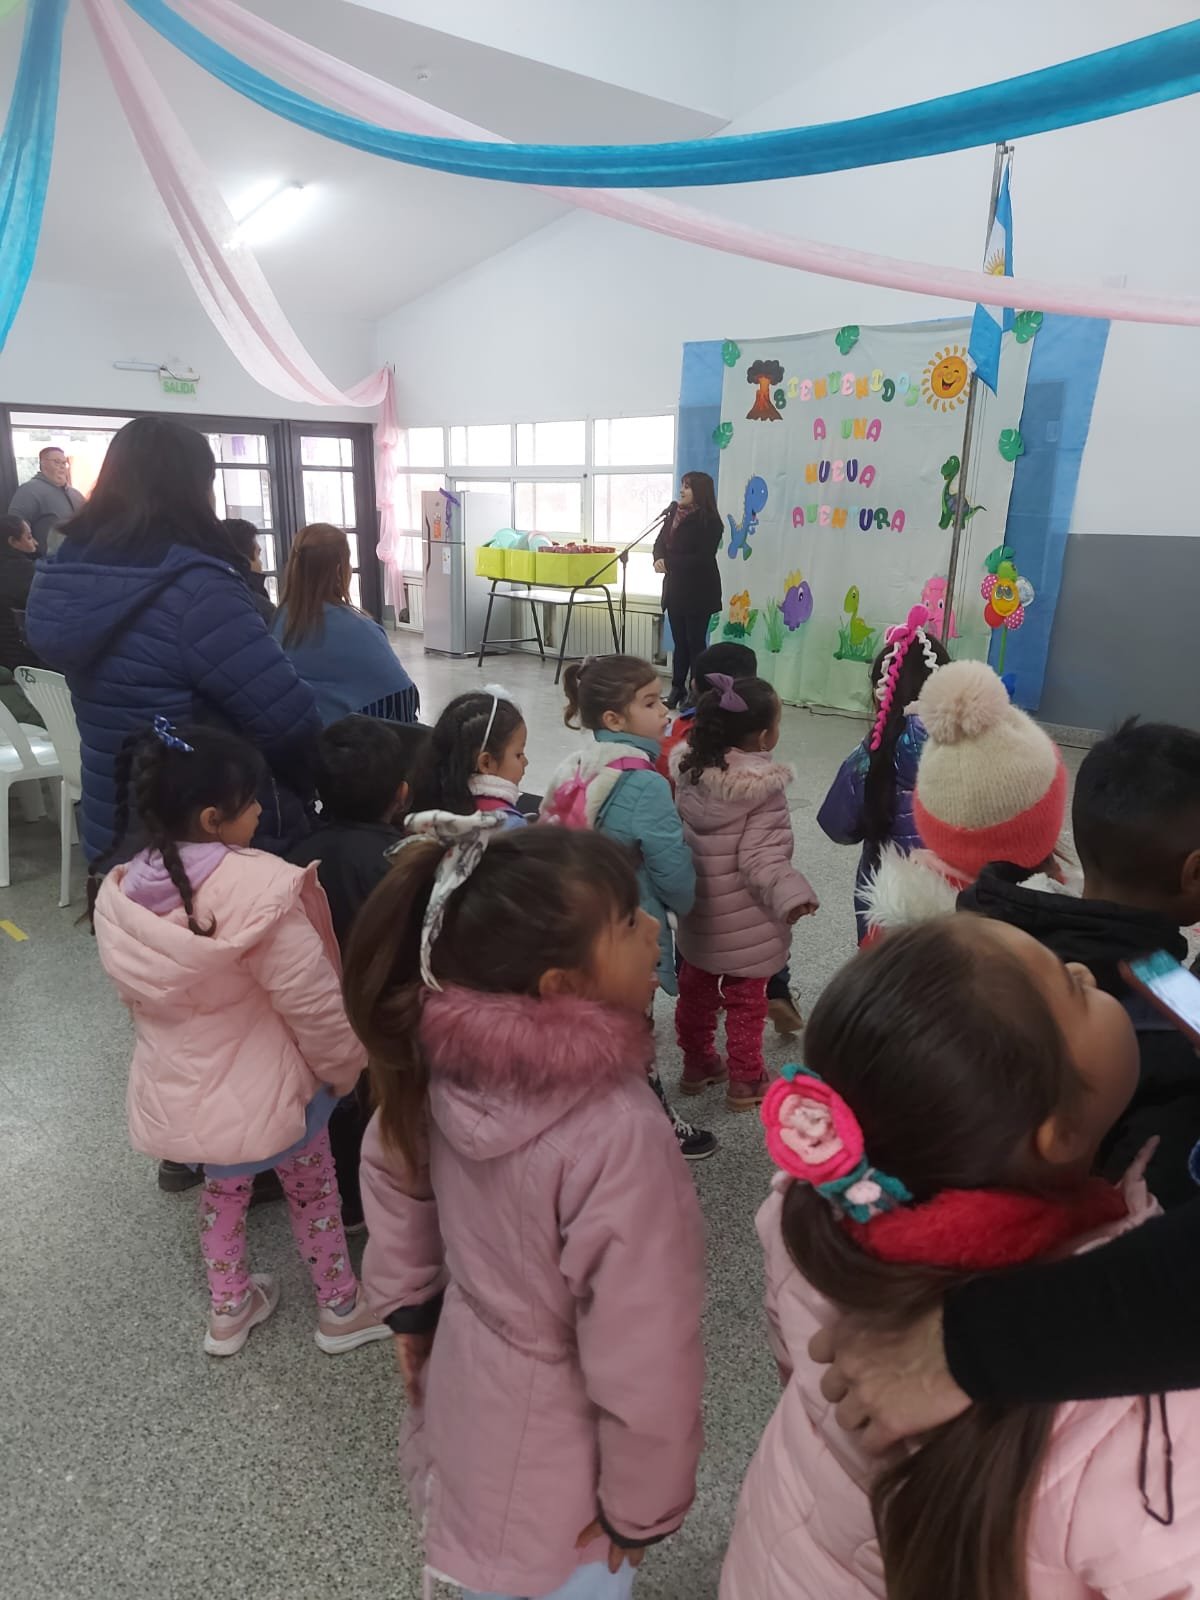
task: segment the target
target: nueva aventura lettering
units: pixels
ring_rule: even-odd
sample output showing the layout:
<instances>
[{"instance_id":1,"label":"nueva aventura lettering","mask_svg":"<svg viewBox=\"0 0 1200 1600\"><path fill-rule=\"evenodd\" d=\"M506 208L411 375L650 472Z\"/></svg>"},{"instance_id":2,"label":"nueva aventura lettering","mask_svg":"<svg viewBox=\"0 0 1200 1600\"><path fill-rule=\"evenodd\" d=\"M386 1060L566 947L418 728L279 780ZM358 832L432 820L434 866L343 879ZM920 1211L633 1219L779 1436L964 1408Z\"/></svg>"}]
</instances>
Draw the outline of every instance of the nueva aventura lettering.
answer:
<instances>
[{"instance_id":1,"label":"nueva aventura lettering","mask_svg":"<svg viewBox=\"0 0 1200 1600\"><path fill-rule=\"evenodd\" d=\"M834 529L845 529L848 523L856 523L863 532L873 529L902 532L906 523L906 513L902 508L890 513L887 508L861 507L857 506L835 507L825 504L812 503L806 507L794 506L792 513L793 528L809 526L830 527Z\"/></svg>"}]
</instances>

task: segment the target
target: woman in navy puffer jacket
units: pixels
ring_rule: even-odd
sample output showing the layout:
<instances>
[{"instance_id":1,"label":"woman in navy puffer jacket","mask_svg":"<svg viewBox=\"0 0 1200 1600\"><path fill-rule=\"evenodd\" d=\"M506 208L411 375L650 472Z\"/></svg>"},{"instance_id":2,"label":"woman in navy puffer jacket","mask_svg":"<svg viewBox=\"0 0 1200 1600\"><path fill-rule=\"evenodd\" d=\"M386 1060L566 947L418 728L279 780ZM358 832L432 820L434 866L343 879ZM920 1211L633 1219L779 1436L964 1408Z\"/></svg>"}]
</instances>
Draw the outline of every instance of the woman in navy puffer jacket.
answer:
<instances>
[{"instance_id":1,"label":"woman in navy puffer jacket","mask_svg":"<svg viewBox=\"0 0 1200 1600\"><path fill-rule=\"evenodd\" d=\"M213 508L214 457L203 435L173 419L148 417L131 421L114 436L88 504L64 527L65 541L53 560L40 562L26 609L26 636L40 658L67 677L82 741L81 841L89 863L110 851L116 819L114 764L126 735L146 728L158 714L173 721L206 720L231 728L262 750L277 781L267 796L256 846L283 850L308 829L300 796L306 794L314 736L320 725L311 690L298 677L257 612L234 549Z\"/></svg>"}]
</instances>

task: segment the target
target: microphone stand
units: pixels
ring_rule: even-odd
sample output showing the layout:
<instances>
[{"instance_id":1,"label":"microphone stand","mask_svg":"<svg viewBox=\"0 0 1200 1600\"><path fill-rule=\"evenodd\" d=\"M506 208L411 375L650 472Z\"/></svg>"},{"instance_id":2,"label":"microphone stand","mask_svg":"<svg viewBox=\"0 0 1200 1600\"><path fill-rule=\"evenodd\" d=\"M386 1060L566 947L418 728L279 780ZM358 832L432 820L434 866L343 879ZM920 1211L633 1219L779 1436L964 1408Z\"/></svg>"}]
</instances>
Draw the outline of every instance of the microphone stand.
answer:
<instances>
[{"instance_id":1,"label":"microphone stand","mask_svg":"<svg viewBox=\"0 0 1200 1600\"><path fill-rule=\"evenodd\" d=\"M627 567L630 553L661 528L677 503L672 501L637 537L617 553L621 568L620 621L620 650L624 655L626 646L627 592ZM611 558L587 580L589 586L595 584L600 575L611 568Z\"/></svg>"}]
</instances>

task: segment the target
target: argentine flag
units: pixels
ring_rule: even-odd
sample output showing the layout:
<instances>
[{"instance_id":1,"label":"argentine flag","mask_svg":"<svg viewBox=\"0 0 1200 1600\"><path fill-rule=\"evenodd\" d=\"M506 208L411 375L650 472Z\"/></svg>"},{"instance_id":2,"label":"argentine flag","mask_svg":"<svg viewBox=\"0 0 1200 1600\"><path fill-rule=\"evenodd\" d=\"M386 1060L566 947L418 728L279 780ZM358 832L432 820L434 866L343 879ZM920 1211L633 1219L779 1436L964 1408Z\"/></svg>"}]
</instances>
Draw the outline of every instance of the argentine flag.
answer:
<instances>
[{"instance_id":1,"label":"argentine flag","mask_svg":"<svg viewBox=\"0 0 1200 1600\"><path fill-rule=\"evenodd\" d=\"M975 309L968 351L970 363L980 380L995 394L997 387L1002 334L1014 326L1014 310L978 304ZM1012 215L1009 182L1010 164L1006 162L997 199L996 211L985 254L984 271L990 275L1011 277L1013 273L1012 244Z\"/></svg>"}]
</instances>

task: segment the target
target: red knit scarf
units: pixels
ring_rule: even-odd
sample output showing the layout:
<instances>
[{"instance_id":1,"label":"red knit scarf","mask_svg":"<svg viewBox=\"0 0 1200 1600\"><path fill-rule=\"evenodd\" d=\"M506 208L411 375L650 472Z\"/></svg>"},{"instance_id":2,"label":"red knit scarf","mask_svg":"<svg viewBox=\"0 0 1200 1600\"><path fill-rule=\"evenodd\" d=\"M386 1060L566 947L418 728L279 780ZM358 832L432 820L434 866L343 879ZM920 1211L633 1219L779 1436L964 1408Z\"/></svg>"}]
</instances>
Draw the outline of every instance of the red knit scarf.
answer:
<instances>
[{"instance_id":1,"label":"red knit scarf","mask_svg":"<svg viewBox=\"0 0 1200 1600\"><path fill-rule=\"evenodd\" d=\"M1101 1179L1090 1179L1079 1188L1052 1195L1038 1195L998 1189L944 1190L925 1203L898 1207L862 1223L847 1220L843 1226L858 1245L877 1259L898 1263L916 1263L961 1270L994 1270L1053 1253L1073 1240L1127 1216L1124 1194Z\"/></svg>"}]
</instances>

